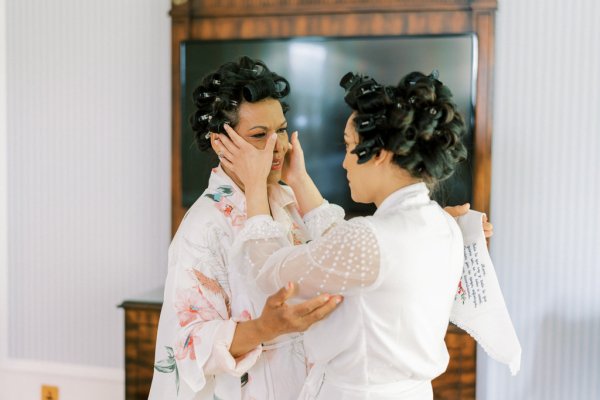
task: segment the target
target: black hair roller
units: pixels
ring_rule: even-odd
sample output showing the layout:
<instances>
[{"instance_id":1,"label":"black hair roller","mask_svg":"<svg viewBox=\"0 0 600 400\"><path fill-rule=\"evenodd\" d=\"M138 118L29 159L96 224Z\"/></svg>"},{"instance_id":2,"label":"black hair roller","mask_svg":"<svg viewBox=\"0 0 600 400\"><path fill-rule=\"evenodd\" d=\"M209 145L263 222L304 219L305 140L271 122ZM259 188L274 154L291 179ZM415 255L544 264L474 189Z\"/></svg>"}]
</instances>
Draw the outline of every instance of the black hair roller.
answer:
<instances>
[{"instance_id":1,"label":"black hair roller","mask_svg":"<svg viewBox=\"0 0 600 400\"><path fill-rule=\"evenodd\" d=\"M374 155L379 153L380 150L384 148L384 143L382 138L379 135L371 139L365 140L356 146L350 153L356 154L358 158L357 163L359 164L363 164L369 161Z\"/></svg>"},{"instance_id":2,"label":"black hair roller","mask_svg":"<svg viewBox=\"0 0 600 400\"><path fill-rule=\"evenodd\" d=\"M386 121L386 117L385 113L379 113L377 114L372 114L360 115L356 116L354 120L356 125L357 132L362 134L367 133L374 130L379 126L384 125Z\"/></svg>"},{"instance_id":3,"label":"black hair roller","mask_svg":"<svg viewBox=\"0 0 600 400\"><path fill-rule=\"evenodd\" d=\"M286 79L282 77L279 77L274 80L274 86L276 94L277 97L280 98L284 97L288 95L290 91L290 87L289 83Z\"/></svg>"},{"instance_id":4,"label":"black hair roller","mask_svg":"<svg viewBox=\"0 0 600 400\"><path fill-rule=\"evenodd\" d=\"M263 78L247 84L243 88L243 96L246 101L253 102L266 98L274 92L274 85L271 79L267 78Z\"/></svg>"}]
</instances>

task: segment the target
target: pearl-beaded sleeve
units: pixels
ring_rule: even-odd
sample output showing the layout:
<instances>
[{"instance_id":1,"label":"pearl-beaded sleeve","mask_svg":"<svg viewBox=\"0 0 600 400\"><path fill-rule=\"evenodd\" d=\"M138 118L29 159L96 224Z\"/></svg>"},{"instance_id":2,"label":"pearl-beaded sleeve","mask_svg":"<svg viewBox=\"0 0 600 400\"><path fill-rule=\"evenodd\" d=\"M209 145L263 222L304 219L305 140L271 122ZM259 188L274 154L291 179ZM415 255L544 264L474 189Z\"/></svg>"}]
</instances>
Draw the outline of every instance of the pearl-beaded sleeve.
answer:
<instances>
[{"instance_id":1,"label":"pearl-beaded sleeve","mask_svg":"<svg viewBox=\"0 0 600 400\"><path fill-rule=\"evenodd\" d=\"M242 272L250 282L254 281L263 293L272 293L291 281L299 284L299 298L309 298L322 293L336 294L340 293L348 295L373 285L376 281L379 274L380 260L379 246L372 226L366 218L355 218L348 221L341 220L333 226L322 236L306 244L291 246L285 238L283 227L268 216L261 215L249 219L237 238L234 247L237 258L241 258Z\"/></svg>"},{"instance_id":2,"label":"pearl-beaded sleeve","mask_svg":"<svg viewBox=\"0 0 600 400\"><path fill-rule=\"evenodd\" d=\"M342 207L329 203L326 199L319 207L318 207L310 211L303 216L303 220L309 233L310 239L315 239L321 236L336 224L345 220L344 219L345 213Z\"/></svg>"}]
</instances>

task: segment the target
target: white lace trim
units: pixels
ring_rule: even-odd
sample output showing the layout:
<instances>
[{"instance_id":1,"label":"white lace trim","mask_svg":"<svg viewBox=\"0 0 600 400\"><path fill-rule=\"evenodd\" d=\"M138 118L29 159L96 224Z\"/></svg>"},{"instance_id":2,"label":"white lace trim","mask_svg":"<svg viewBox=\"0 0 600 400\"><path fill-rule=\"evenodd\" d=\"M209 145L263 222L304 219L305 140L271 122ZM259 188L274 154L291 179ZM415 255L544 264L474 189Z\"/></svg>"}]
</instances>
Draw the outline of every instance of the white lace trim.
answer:
<instances>
[{"instance_id":1,"label":"white lace trim","mask_svg":"<svg viewBox=\"0 0 600 400\"><path fill-rule=\"evenodd\" d=\"M313 240L321 236L335 224L343 220L344 220L345 212L339 205L331 204L325 200L323 204L304 215L303 219L308 230L311 239Z\"/></svg>"}]
</instances>

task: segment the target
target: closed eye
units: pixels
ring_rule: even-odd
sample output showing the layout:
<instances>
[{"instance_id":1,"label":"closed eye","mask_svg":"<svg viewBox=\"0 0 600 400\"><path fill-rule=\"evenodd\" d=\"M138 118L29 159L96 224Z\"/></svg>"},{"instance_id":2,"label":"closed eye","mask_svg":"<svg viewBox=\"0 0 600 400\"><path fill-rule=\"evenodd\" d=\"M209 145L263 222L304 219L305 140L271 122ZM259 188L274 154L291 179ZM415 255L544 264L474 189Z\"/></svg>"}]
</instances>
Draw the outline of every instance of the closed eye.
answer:
<instances>
[{"instance_id":1,"label":"closed eye","mask_svg":"<svg viewBox=\"0 0 600 400\"><path fill-rule=\"evenodd\" d=\"M250 137L258 139L263 138L266 136L266 133L262 132L263 133L257 133L250 136Z\"/></svg>"}]
</instances>

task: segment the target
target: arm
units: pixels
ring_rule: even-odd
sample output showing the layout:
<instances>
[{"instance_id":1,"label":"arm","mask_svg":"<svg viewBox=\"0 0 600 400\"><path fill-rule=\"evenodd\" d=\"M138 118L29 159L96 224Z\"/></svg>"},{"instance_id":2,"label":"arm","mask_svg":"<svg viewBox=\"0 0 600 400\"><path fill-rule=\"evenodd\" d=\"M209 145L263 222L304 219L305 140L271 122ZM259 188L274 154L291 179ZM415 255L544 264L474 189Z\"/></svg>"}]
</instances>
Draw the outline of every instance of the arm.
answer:
<instances>
[{"instance_id":1,"label":"arm","mask_svg":"<svg viewBox=\"0 0 600 400\"><path fill-rule=\"evenodd\" d=\"M172 336L169 341L177 361L178 376L195 394L203 389L209 375L218 376L224 374L240 376L253 366L262 351L259 341L245 339L241 342L236 340L238 324L252 323L252 321L239 322L231 312L230 295L228 290L227 271L221 254L218 230L215 226L203 223L203 228L200 234L195 234L191 237L186 237L182 234L176 250L170 256L175 262L170 272L173 276L172 280L166 284L171 294L163 306L170 308L173 319L169 322L172 326Z\"/></svg>"},{"instance_id":2,"label":"arm","mask_svg":"<svg viewBox=\"0 0 600 400\"><path fill-rule=\"evenodd\" d=\"M240 321L231 314L229 293L223 288L228 286L226 270L217 245L219 235L212 226L205 226L201 236L192 239L182 237L169 257L175 264L169 274L165 302L161 316L161 328L156 368L158 372L175 372L173 379L180 380L196 394L204 388L208 376L218 376L224 374L240 376L254 365L262 350L260 344L286 333L306 330L313 323L327 316L341 301L340 297L322 296L294 306L288 306L285 302L294 292L293 286L283 289L268 298L260 316L253 320ZM194 265L185 269L184 265Z\"/></svg>"},{"instance_id":3,"label":"arm","mask_svg":"<svg viewBox=\"0 0 600 400\"><path fill-rule=\"evenodd\" d=\"M298 202L301 215L304 215L320 206L324 203L323 197L306 170L303 152L298 136L298 131L292 133L290 147L286 154L282 174L283 179L292 189Z\"/></svg>"},{"instance_id":4,"label":"arm","mask_svg":"<svg viewBox=\"0 0 600 400\"><path fill-rule=\"evenodd\" d=\"M263 292L269 292L278 287L284 282L291 281L299 283L299 297L306 298L323 293L336 293L351 294L357 290L373 286L379 277L380 257L379 248L375 234L370 224L365 218L357 218L337 224L322 237L316 239L305 245L290 246L285 237L282 227L267 216L258 216L248 220L234 243L234 253L245 268L244 272L249 280L255 282Z\"/></svg>"}]
</instances>

